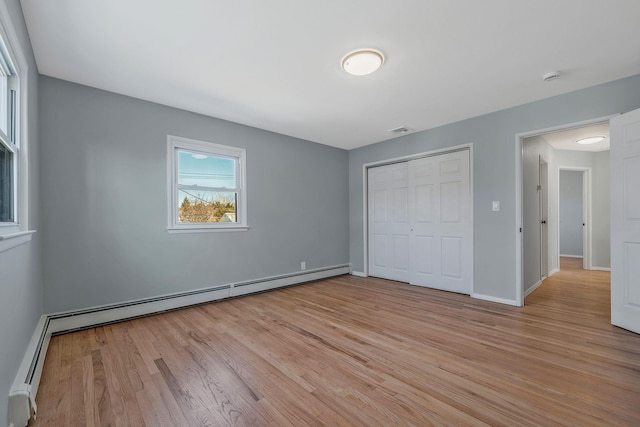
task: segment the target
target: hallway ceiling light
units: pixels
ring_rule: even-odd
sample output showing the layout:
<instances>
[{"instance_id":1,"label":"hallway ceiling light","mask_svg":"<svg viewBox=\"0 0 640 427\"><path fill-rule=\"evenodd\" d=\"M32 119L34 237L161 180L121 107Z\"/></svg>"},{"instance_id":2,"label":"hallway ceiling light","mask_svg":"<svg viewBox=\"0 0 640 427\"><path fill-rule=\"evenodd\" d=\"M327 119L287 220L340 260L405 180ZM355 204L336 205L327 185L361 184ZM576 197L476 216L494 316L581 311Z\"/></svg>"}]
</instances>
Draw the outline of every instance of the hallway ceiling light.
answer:
<instances>
[{"instance_id":1,"label":"hallway ceiling light","mask_svg":"<svg viewBox=\"0 0 640 427\"><path fill-rule=\"evenodd\" d=\"M595 136L579 139L576 142L576 143L585 145L589 144L593 144L601 141L605 139L605 136L599 135L600 136Z\"/></svg>"},{"instance_id":2,"label":"hallway ceiling light","mask_svg":"<svg viewBox=\"0 0 640 427\"><path fill-rule=\"evenodd\" d=\"M362 76L370 74L376 71L384 62L384 56L380 51L373 49L358 49L360 50L353 51L344 56L341 63L343 69L351 75Z\"/></svg>"}]
</instances>

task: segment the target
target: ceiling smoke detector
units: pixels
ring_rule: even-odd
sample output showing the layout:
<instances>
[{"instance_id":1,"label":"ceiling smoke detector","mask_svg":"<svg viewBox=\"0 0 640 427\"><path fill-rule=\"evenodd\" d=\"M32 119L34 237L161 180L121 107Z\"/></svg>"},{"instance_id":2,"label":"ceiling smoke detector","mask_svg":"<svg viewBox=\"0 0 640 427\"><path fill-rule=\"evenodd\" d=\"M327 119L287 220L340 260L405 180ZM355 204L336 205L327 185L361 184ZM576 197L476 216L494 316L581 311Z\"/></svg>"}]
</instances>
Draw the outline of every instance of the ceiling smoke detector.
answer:
<instances>
[{"instance_id":1,"label":"ceiling smoke detector","mask_svg":"<svg viewBox=\"0 0 640 427\"><path fill-rule=\"evenodd\" d=\"M555 80L559 78L560 76L560 72L558 71L552 71L543 75L542 79L546 82Z\"/></svg>"},{"instance_id":2,"label":"ceiling smoke detector","mask_svg":"<svg viewBox=\"0 0 640 427\"><path fill-rule=\"evenodd\" d=\"M401 126L393 129L389 129L391 130L387 131L396 134L404 134L409 133L413 131L414 130L405 126Z\"/></svg>"}]
</instances>

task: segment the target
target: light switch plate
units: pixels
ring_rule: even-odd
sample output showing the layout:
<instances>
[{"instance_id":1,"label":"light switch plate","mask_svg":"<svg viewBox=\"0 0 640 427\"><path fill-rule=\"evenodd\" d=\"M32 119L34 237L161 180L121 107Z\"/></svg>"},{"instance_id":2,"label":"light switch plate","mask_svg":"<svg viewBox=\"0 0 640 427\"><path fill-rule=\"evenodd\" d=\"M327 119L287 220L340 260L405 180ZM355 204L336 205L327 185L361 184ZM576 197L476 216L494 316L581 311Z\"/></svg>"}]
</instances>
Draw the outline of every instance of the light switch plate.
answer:
<instances>
[{"instance_id":1,"label":"light switch plate","mask_svg":"<svg viewBox=\"0 0 640 427\"><path fill-rule=\"evenodd\" d=\"M500 201L493 201L492 204L492 211L496 212L499 211L500 211Z\"/></svg>"}]
</instances>

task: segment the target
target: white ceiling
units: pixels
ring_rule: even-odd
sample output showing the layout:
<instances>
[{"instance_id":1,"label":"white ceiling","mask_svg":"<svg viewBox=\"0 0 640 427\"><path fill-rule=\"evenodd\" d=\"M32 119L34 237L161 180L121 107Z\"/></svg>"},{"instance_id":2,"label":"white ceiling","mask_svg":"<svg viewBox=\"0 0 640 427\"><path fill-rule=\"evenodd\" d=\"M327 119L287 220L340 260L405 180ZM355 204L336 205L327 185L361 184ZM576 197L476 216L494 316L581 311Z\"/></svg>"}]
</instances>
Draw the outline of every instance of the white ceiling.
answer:
<instances>
[{"instance_id":1,"label":"white ceiling","mask_svg":"<svg viewBox=\"0 0 640 427\"><path fill-rule=\"evenodd\" d=\"M319 1L265 0L21 0L40 74L83 84L341 148L349 149L392 138L389 129L405 126L418 131L640 73L640 0L327 0ZM380 71L365 77L350 76L340 69L341 56L362 46L380 49L387 57ZM554 82L542 82L542 74L559 69L563 76Z\"/></svg>"},{"instance_id":2,"label":"white ceiling","mask_svg":"<svg viewBox=\"0 0 640 427\"><path fill-rule=\"evenodd\" d=\"M577 128L559 131L543 135L543 138L554 148L560 150L585 151L597 152L598 151L606 151L610 149L609 128L609 122ZM576 141L580 139L600 135L605 137L605 139L597 143L587 145L577 144Z\"/></svg>"}]
</instances>

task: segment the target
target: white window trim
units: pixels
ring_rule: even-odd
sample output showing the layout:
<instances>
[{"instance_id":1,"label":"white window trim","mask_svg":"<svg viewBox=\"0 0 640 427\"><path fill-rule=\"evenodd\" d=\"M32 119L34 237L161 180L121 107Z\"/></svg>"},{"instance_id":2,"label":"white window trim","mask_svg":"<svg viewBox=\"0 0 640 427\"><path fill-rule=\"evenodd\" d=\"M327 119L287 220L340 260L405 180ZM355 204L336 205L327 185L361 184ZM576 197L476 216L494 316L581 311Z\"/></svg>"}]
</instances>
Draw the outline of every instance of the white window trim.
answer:
<instances>
[{"instance_id":1,"label":"white window trim","mask_svg":"<svg viewBox=\"0 0 640 427\"><path fill-rule=\"evenodd\" d=\"M172 233L226 232L233 231L245 231L249 229L247 222L246 168L246 150L238 148L175 136L167 135L167 184L168 194L167 201L168 221L167 232ZM237 211L239 222L235 223L179 224L177 218L177 158L175 154L177 149L183 149L239 158L239 190Z\"/></svg>"},{"instance_id":2,"label":"white window trim","mask_svg":"<svg viewBox=\"0 0 640 427\"><path fill-rule=\"evenodd\" d=\"M28 66L16 32L14 28L5 2L0 2L0 36L5 43L18 78L18 104L19 111L17 127L16 144L18 151L14 183L15 199L14 209L16 210L15 221L11 223L0 223L0 253L30 240L35 230L29 230L28 220L29 216L29 197L28 124Z\"/></svg>"}]
</instances>

